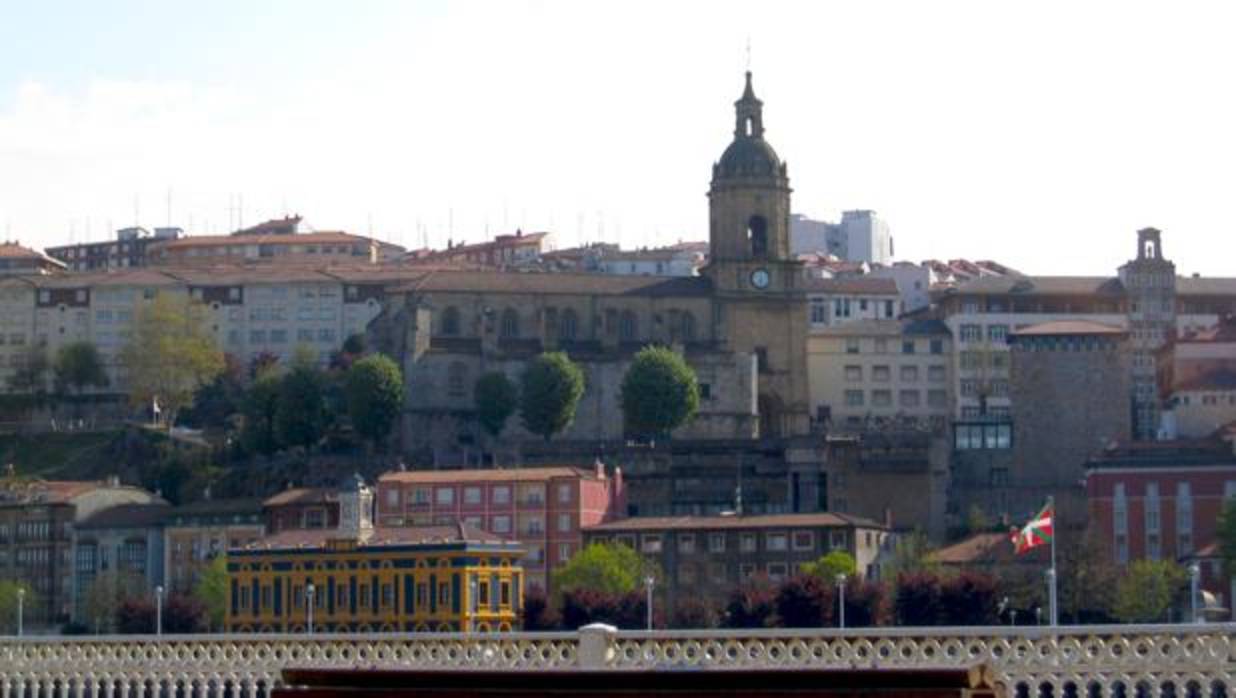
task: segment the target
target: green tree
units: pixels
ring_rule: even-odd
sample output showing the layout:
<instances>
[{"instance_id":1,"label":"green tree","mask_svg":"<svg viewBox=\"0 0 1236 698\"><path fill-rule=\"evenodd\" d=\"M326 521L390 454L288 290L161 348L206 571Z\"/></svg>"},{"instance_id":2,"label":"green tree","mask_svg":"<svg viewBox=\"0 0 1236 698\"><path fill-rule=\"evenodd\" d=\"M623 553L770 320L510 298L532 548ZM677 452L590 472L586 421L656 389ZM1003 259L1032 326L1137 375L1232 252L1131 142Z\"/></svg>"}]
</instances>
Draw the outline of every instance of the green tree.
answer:
<instances>
[{"instance_id":1,"label":"green tree","mask_svg":"<svg viewBox=\"0 0 1236 698\"><path fill-rule=\"evenodd\" d=\"M814 561L803 565L802 571L807 574L818 577L832 584L838 574L843 574L849 577L855 576L857 569L855 558L847 552L840 550L834 550Z\"/></svg>"},{"instance_id":2,"label":"green tree","mask_svg":"<svg viewBox=\"0 0 1236 698\"><path fill-rule=\"evenodd\" d=\"M226 555L220 554L215 556L197 582L193 590L193 597L204 603L209 623L210 629L216 631L223 631L228 600L229 584Z\"/></svg>"},{"instance_id":3,"label":"green tree","mask_svg":"<svg viewBox=\"0 0 1236 698\"><path fill-rule=\"evenodd\" d=\"M324 378L316 368L299 363L279 381L274 417L274 427L279 442L283 445L309 447L315 445L322 439L328 422L324 394Z\"/></svg>"},{"instance_id":4,"label":"green tree","mask_svg":"<svg viewBox=\"0 0 1236 698\"><path fill-rule=\"evenodd\" d=\"M585 385L584 373L564 352L549 352L542 354L530 363L522 375L520 397L520 411L525 428L549 441L554 435L564 430L572 422Z\"/></svg>"},{"instance_id":5,"label":"green tree","mask_svg":"<svg viewBox=\"0 0 1236 698\"><path fill-rule=\"evenodd\" d=\"M24 591L24 597L23 601L25 613L29 613L35 600L31 588L26 584L12 580L0 580L0 634L11 634L16 632L17 611L19 591Z\"/></svg>"},{"instance_id":6,"label":"green tree","mask_svg":"<svg viewBox=\"0 0 1236 698\"><path fill-rule=\"evenodd\" d=\"M387 437L403 407L404 395L403 376L397 364L385 355L375 354L355 362L347 372L345 387L345 398L352 424L357 433L376 444Z\"/></svg>"},{"instance_id":7,"label":"green tree","mask_svg":"<svg viewBox=\"0 0 1236 698\"><path fill-rule=\"evenodd\" d=\"M642 587L644 577L651 573L656 579L660 576L655 564L645 559L626 545L615 543L592 543L581 549L568 561L553 572L553 586L556 595L575 590L586 590L606 594L626 594Z\"/></svg>"},{"instance_id":8,"label":"green tree","mask_svg":"<svg viewBox=\"0 0 1236 698\"><path fill-rule=\"evenodd\" d=\"M508 419L514 412L518 404L518 392L516 386L504 373L496 371L482 375L476 382L473 394L479 422L484 430L492 437L497 438L503 430Z\"/></svg>"},{"instance_id":9,"label":"green tree","mask_svg":"<svg viewBox=\"0 0 1236 698\"><path fill-rule=\"evenodd\" d=\"M14 369L8 380L9 390L16 393L31 395L38 395L46 392L46 377L51 367L46 351L42 346L31 345L14 357Z\"/></svg>"},{"instance_id":10,"label":"green tree","mask_svg":"<svg viewBox=\"0 0 1236 698\"><path fill-rule=\"evenodd\" d=\"M1222 557L1226 574L1230 576L1236 576L1236 498L1227 498L1220 514L1218 525L1218 533L1219 551Z\"/></svg>"},{"instance_id":11,"label":"green tree","mask_svg":"<svg viewBox=\"0 0 1236 698\"><path fill-rule=\"evenodd\" d=\"M190 404L197 389L214 379L225 367L224 358L205 326L205 307L184 297L161 293L141 307L135 317L131 342L122 350L121 361L128 368L131 400L135 406L147 407L157 400L168 425L173 425L179 410Z\"/></svg>"},{"instance_id":12,"label":"green tree","mask_svg":"<svg viewBox=\"0 0 1236 698\"><path fill-rule=\"evenodd\" d=\"M352 334L347 337L341 348L344 353L355 355L363 354L366 350L365 338L363 334Z\"/></svg>"},{"instance_id":13,"label":"green tree","mask_svg":"<svg viewBox=\"0 0 1236 698\"><path fill-rule=\"evenodd\" d=\"M242 404L243 424L241 438L246 449L269 456L280 448L275 424L281 381L275 370L267 370L260 374L246 392Z\"/></svg>"},{"instance_id":14,"label":"green tree","mask_svg":"<svg viewBox=\"0 0 1236 698\"><path fill-rule=\"evenodd\" d=\"M145 592L145 581L133 574L113 570L97 575L87 588L82 596L82 609L84 613L84 622L97 632L107 633L116 631L116 622L119 609L128 600L142 596Z\"/></svg>"},{"instance_id":15,"label":"green tree","mask_svg":"<svg viewBox=\"0 0 1236 698\"><path fill-rule=\"evenodd\" d=\"M677 428L693 419L698 410L700 397L698 382L694 371L678 353L668 348L649 346L639 351L625 374L621 388L621 403L627 431L634 435L651 438L664 437Z\"/></svg>"},{"instance_id":16,"label":"green tree","mask_svg":"<svg viewBox=\"0 0 1236 698\"><path fill-rule=\"evenodd\" d=\"M1134 561L1117 583L1113 613L1116 618L1127 623L1149 623L1166 621L1169 609L1177 598L1186 579L1185 571L1179 564L1166 560L1143 560Z\"/></svg>"},{"instance_id":17,"label":"green tree","mask_svg":"<svg viewBox=\"0 0 1236 698\"><path fill-rule=\"evenodd\" d=\"M54 378L56 386L60 389L67 389L80 394L86 387L107 385L108 381L101 357L95 345L89 342L77 341L61 347L56 356L54 367Z\"/></svg>"},{"instance_id":18,"label":"green tree","mask_svg":"<svg viewBox=\"0 0 1236 698\"><path fill-rule=\"evenodd\" d=\"M920 530L915 530L908 534L902 535L896 539L889 563L882 571L882 576L889 579L895 579L899 574L933 570L935 566L929 559L930 543L925 533Z\"/></svg>"}]
</instances>

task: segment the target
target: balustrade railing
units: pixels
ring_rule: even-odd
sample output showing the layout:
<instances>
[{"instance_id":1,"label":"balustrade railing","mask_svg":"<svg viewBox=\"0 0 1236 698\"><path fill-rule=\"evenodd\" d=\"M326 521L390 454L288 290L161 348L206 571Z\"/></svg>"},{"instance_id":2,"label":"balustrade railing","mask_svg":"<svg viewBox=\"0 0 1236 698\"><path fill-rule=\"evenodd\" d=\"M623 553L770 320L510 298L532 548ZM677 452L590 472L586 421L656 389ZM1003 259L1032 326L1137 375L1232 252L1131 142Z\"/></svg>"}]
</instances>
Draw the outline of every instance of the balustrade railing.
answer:
<instances>
[{"instance_id":1,"label":"balustrade railing","mask_svg":"<svg viewBox=\"0 0 1236 698\"><path fill-rule=\"evenodd\" d=\"M489 634L408 634L141 636L0 639L0 698L265 698L284 668L491 669L537 670L552 669L708 670L747 668L940 668L987 664L1009 698L1236 698L1236 624L1117 626L1050 628L886 628L847 630L725 630L633 632L592 625L577 632Z\"/></svg>"}]
</instances>

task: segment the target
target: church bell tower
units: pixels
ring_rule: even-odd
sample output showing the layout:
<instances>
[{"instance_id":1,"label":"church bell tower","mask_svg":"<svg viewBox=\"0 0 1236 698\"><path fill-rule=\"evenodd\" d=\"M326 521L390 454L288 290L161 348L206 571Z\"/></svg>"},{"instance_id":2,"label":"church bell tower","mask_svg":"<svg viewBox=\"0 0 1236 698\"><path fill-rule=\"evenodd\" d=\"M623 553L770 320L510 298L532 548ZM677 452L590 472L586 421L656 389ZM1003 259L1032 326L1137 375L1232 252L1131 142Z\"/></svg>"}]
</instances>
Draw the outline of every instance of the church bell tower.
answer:
<instances>
[{"instance_id":1,"label":"church bell tower","mask_svg":"<svg viewBox=\"0 0 1236 698\"><path fill-rule=\"evenodd\" d=\"M765 437L806 433L809 429L806 369L806 305L801 264L790 254L790 189L787 168L764 137L763 104L755 95L749 70L742 95L735 103L735 123L733 139L713 167L709 193L710 223L710 260L702 273L712 281L721 333L729 351L754 356L757 363L759 434Z\"/></svg>"}]
</instances>

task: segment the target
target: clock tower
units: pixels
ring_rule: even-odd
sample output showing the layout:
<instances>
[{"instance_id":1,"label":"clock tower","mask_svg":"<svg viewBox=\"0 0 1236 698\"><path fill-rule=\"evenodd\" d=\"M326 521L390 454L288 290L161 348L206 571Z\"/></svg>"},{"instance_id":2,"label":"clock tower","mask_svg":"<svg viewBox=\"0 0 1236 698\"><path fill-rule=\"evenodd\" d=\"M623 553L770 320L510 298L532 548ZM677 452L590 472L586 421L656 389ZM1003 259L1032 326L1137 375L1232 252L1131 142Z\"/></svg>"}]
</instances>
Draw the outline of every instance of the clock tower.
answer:
<instances>
[{"instance_id":1,"label":"clock tower","mask_svg":"<svg viewBox=\"0 0 1236 698\"><path fill-rule=\"evenodd\" d=\"M805 433L809 430L806 366L806 303L803 287L802 265L790 256L790 189L786 166L765 139L761 101L754 94L751 72L747 72L744 92L735 105L735 126L733 139L713 167L709 196L710 216L710 260L702 273L711 280L717 300L719 331L731 351L751 354L758 363L760 431L761 436L782 436Z\"/></svg>"}]
</instances>

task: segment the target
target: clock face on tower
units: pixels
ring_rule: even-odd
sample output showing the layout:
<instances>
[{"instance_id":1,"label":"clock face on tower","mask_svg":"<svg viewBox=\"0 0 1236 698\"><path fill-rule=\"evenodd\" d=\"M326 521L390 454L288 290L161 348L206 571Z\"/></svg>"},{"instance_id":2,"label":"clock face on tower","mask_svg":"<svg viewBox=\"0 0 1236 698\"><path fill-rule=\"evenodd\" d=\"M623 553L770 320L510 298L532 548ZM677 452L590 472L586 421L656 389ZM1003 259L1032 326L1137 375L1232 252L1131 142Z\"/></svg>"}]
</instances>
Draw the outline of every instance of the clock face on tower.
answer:
<instances>
[{"instance_id":1,"label":"clock face on tower","mask_svg":"<svg viewBox=\"0 0 1236 698\"><path fill-rule=\"evenodd\" d=\"M758 289L766 289L770 282L770 273L765 269L761 268L753 271L750 276L750 280L753 286Z\"/></svg>"}]
</instances>

